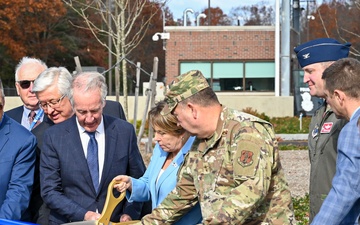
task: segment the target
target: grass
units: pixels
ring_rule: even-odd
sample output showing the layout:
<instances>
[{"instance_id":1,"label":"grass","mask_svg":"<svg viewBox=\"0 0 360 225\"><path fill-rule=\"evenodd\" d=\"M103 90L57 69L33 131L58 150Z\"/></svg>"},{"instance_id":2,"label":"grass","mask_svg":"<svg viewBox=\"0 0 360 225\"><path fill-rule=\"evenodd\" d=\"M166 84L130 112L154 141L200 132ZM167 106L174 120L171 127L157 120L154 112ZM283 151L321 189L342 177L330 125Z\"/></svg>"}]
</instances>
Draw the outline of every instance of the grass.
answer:
<instances>
[{"instance_id":1,"label":"grass","mask_svg":"<svg viewBox=\"0 0 360 225\"><path fill-rule=\"evenodd\" d=\"M308 150L308 146L306 145L307 146L303 145L298 145L290 144L282 145L280 142L279 146L279 150Z\"/></svg>"},{"instance_id":2,"label":"grass","mask_svg":"<svg viewBox=\"0 0 360 225\"><path fill-rule=\"evenodd\" d=\"M256 110L255 110L250 107L243 109L244 112L251 114L269 122L273 125L275 132L276 133L281 134L279 133L289 134L304 133L308 133L308 129L311 119L311 117L302 117L301 120L298 116L290 117L275 117L271 118L264 113L260 113Z\"/></svg>"},{"instance_id":3,"label":"grass","mask_svg":"<svg viewBox=\"0 0 360 225\"><path fill-rule=\"evenodd\" d=\"M275 131L275 133L291 134L302 133L308 133L309 131L309 126L311 119L311 117L302 117L301 123L302 121L301 128L300 125L300 118L296 116L292 117L279 117L271 118L268 122L272 123Z\"/></svg>"},{"instance_id":4,"label":"grass","mask_svg":"<svg viewBox=\"0 0 360 225\"><path fill-rule=\"evenodd\" d=\"M309 223L309 194L307 194L303 197L292 198L293 202L294 211L296 220L298 225L308 225Z\"/></svg>"}]
</instances>

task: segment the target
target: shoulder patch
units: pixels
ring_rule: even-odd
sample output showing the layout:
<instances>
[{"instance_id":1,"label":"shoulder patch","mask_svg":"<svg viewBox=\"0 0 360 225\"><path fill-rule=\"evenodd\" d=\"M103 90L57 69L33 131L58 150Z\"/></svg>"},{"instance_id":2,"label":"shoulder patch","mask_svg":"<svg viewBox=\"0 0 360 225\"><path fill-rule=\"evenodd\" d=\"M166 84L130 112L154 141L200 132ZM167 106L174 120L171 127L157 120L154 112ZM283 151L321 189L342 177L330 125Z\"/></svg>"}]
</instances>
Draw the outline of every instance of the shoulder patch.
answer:
<instances>
[{"instance_id":1,"label":"shoulder patch","mask_svg":"<svg viewBox=\"0 0 360 225\"><path fill-rule=\"evenodd\" d=\"M247 167L253 164L254 160L253 162L253 157L254 153L251 151L246 150L242 150L241 155L237 160L240 166L241 165L243 167Z\"/></svg>"},{"instance_id":2,"label":"shoulder patch","mask_svg":"<svg viewBox=\"0 0 360 225\"><path fill-rule=\"evenodd\" d=\"M321 129L321 133L330 133L333 125L333 122L327 122L325 123L324 123Z\"/></svg>"},{"instance_id":3,"label":"shoulder patch","mask_svg":"<svg viewBox=\"0 0 360 225\"><path fill-rule=\"evenodd\" d=\"M237 176L253 177L256 173L258 169L258 166L260 158L260 151L264 144L259 141L259 140L255 138L247 137L250 138L246 140L242 139L237 141L236 152L233 159L234 170L234 174Z\"/></svg>"}]
</instances>

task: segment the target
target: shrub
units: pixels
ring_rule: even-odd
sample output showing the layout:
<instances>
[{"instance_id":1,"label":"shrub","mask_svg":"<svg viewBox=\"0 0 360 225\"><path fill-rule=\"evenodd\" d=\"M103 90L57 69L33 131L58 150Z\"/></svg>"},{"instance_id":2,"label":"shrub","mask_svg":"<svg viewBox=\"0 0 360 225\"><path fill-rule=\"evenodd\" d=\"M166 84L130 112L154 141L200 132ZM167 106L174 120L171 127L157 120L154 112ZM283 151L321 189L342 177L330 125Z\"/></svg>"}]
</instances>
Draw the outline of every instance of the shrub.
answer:
<instances>
[{"instance_id":1,"label":"shrub","mask_svg":"<svg viewBox=\"0 0 360 225\"><path fill-rule=\"evenodd\" d=\"M256 110L251 108L252 107L248 107L242 110L244 112L255 116L266 121L270 122L270 117L268 116L264 113L260 113Z\"/></svg>"},{"instance_id":2,"label":"shrub","mask_svg":"<svg viewBox=\"0 0 360 225\"><path fill-rule=\"evenodd\" d=\"M136 123L136 134L139 134L139 131L141 126L142 120L137 120ZM149 126L148 120L146 120L144 128L144 134L146 134L147 136L148 132ZM133 124L133 120L131 120L127 122L129 122L129 123Z\"/></svg>"},{"instance_id":3,"label":"shrub","mask_svg":"<svg viewBox=\"0 0 360 225\"><path fill-rule=\"evenodd\" d=\"M294 211L296 220L298 225L305 225L309 224L309 194L307 194L303 197L292 198L293 202Z\"/></svg>"},{"instance_id":4,"label":"shrub","mask_svg":"<svg viewBox=\"0 0 360 225\"><path fill-rule=\"evenodd\" d=\"M308 133L309 131L309 126L311 119L311 117L302 117L302 127L300 130L300 122L299 117L295 116L293 117L275 117L270 119L270 123L272 123L275 131L275 133L293 134L296 133Z\"/></svg>"},{"instance_id":5,"label":"shrub","mask_svg":"<svg viewBox=\"0 0 360 225\"><path fill-rule=\"evenodd\" d=\"M269 122L272 123L275 131L275 133L283 133L287 134L302 133L308 133L309 129L309 125L311 120L311 117L302 117L302 126L300 130L300 121L298 116L290 117L277 117L271 118L264 113L260 113L256 110L251 108L252 107L248 107L242 110L242 111L249 114L253 115Z\"/></svg>"}]
</instances>

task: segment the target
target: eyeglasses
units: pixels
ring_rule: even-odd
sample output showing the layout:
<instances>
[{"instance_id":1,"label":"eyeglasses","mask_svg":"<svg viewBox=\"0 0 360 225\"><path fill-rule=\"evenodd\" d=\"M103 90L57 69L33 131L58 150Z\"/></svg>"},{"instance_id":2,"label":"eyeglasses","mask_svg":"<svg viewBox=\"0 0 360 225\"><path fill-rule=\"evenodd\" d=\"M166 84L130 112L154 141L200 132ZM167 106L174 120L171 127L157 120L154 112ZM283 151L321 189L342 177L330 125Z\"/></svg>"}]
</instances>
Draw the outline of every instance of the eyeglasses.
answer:
<instances>
[{"instance_id":1,"label":"eyeglasses","mask_svg":"<svg viewBox=\"0 0 360 225\"><path fill-rule=\"evenodd\" d=\"M48 102L43 103L39 102L39 106L44 110L47 110L49 106L50 107L53 109L59 106L61 102L61 100L66 96L65 94L63 95L58 99L56 100L52 100Z\"/></svg>"},{"instance_id":2,"label":"eyeglasses","mask_svg":"<svg viewBox=\"0 0 360 225\"><path fill-rule=\"evenodd\" d=\"M22 89L27 89L31 86L29 85L34 82L34 80L20 80L22 81L17 81Z\"/></svg>"}]
</instances>

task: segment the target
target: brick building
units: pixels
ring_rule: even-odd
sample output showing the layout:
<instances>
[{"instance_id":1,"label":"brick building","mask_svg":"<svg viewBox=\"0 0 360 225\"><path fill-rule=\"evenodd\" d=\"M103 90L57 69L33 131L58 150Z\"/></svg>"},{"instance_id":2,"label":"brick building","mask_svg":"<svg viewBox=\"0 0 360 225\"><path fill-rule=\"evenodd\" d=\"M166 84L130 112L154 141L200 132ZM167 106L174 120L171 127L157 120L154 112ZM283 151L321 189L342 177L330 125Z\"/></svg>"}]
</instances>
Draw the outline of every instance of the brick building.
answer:
<instances>
[{"instance_id":1,"label":"brick building","mask_svg":"<svg viewBox=\"0 0 360 225\"><path fill-rule=\"evenodd\" d=\"M170 38L163 43L166 50L166 74L165 83L170 83L176 76L192 69L201 70L218 96L221 102L233 108L241 110L247 107L250 107L271 116L294 116L294 100L293 96L275 96L275 87L276 83L275 68L275 26L190 26L167 26L164 31L170 34Z\"/></svg>"},{"instance_id":2,"label":"brick building","mask_svg":"<svg viewBox=\"0 0 360 225\"><path fill-rule=\"evenodd\" d=\"M166 27L166 31L170 33L170 39L166 41L166 83L171 82L174 76L178 75L191 69L200 69L208 79L215 91L268 91L273 92L275 83L275 64L274 60L275 52L275 27L271 26L248 26L244 27L234 26L202 26L198 27Z\"/></svg>"}]
</instances>

